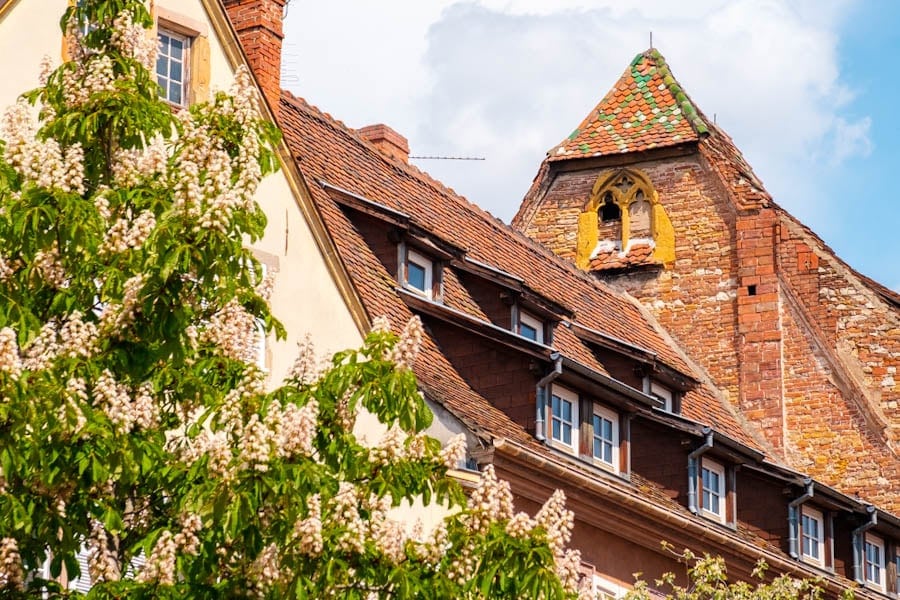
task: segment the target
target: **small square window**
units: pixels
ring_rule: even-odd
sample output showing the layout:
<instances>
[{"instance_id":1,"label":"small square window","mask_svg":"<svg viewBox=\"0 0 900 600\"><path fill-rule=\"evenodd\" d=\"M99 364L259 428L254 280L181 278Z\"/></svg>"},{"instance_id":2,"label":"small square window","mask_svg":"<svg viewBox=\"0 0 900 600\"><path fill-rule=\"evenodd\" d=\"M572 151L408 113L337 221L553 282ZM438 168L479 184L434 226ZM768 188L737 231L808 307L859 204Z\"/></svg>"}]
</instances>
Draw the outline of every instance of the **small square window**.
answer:
<instances>
[{"instance_id":1,"label":"small square window","mask_svg":"<svg viewBox=\"0 0 900 600\"><path fill-rule=\"evenodd\" d=\"M801 515L801 550L804 560L817 564L823 564L825 539L824 532L824 518L821 512L809 507L803 507Z\"/></svg>"},{"instance_id":2,"label":"small square window","mask_svg":"<svg viewBox=\"0 0 900 600\"><path fill-rule=\"evenodd\" d=\"M885 551L884 541L876 536L866 534L864 547L865 569L865 577L866 583L871 585L876 588L881 590L885 590L885 567L884 563Z\"/></svg>"},{"instance_id":3,"label":"small square window","mask_svg":"<svg viewBox=\"0 0 900 600\"><path fill-rule=\"evenodd\" d=\"M553 441L565 446L573 452L577 451L578 425L578 399L576 394L564 388L554 386L551 398L551 437Z\"/></svg>"},{"instance_id":4,"label":"small square window","mask_svg":"<svg viewBox=\"0 0 900 600\"><path fill-rule=\"evenodd\" d=\"M672 390L661 385L655 382L651 382L650 389L650 395L655 398L661 403L660 407L667 412L672 413L674 412L674 407L673 394Z\"/></svg>"},{"instance_id":5,"label":"small square window","mask_svg":"<svg viewBox=\"0 0 900 600\"><path fill-rule=\"evenodd\" d=\"M414 250L407 250L406 269L405 282L406 286L420 292L428 297L432 297L433 281L433 262Z\"/></svg>"},{"instance_id":6,"label":"small square window","mask_svg":"<svg viewBox=\"0 0 900 600\"><path fill-rule=\"evenodd\" d=\"M519 312L518 334L523 337L539 343L543 343L543 335L544 323L527 313Z\"/></svg>"},{"instance_id":7,"label":"small square window","mask_svg":"<svg viewBox=\"0 0 900 600\"><path fill-rule=\"evenodd\" d=\"M725 521L725 503L726 499L725 476L724 466L704 458L701 469L701 507L704 513L720 521Z\"/></svg>"},{"instance_id":8,"label":"small square window","mask_svg":"<svg viewBox=\"0 0 900 600\"><path fill-rule=\"evenodd\" d=\"M176 105L185 106L187 102L188 55L190 44L190 37L164 29L161 26L158 30L159 49L157 57L156 69L157 81L161 89L160 94L162 98Z\"/></svg>"},{"instance_id":9,"label":"small square window","mask_svg":"<svg viewBox=\"0 0 900 600\"><path fill-rule=\"evenodd\" d=\"M596 461L611 468L615 471L619 471L619 422L618 415L606 408L595 405L593 415L593 456Z\"/></svg>"}]
</instances>

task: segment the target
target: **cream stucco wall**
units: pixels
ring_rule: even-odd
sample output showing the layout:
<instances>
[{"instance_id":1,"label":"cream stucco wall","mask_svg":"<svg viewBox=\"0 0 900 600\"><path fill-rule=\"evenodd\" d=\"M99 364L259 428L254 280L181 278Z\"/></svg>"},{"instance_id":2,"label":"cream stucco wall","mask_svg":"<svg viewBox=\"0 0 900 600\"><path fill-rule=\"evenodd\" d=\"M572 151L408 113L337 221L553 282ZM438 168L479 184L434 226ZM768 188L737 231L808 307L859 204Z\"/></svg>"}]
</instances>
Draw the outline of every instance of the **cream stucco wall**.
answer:
<instances>
[{"instance_id":1,"label":"cream stucco wall","mask_svg":"<svg viewBox=\"0 0 900 600\"><path fill-rule=\"evenodd\" d=\"M274 262L277 270L273 295L273 311L285 326L289 337L283 341L267 340L267 362L272 383L279 381L293 363L298 343L309 333L320 352L332 352L361 344L361 335L327 265L294 195L286 173L282 170L263 181L256 198L270 219L266 234L254 247L267 262ZM62 47L59 20L67 5L67 0L9 0L0 9L0 72L4 75L0 90L0 110L12 104L20 93L37 86L40 63L45 55L60 61ZM233 71L222 41L218 39L212 22L200 0L156 0L160 14L181 16L208 35L210 50L210 87L212 91L229 89L233 78Z\"/></svg>"}]
</instances>

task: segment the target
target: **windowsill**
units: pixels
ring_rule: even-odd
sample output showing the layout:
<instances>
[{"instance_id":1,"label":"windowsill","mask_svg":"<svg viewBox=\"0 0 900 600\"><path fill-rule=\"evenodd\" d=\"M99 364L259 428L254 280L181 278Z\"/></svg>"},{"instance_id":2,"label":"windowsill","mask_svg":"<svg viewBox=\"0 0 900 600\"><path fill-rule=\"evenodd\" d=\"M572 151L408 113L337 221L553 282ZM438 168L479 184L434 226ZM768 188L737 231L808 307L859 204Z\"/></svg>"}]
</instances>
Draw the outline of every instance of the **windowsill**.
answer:
<instances>
[{"instance_id":1,"label":"windowsill","mask_svg":"<svg viewBox=\"0 0 900 600\"><path fill-rule=\"evenodd\" d=\"M403 289L416 294L423 297L436 302L432 295L432 292L423 290L419 288L413 286L405 282L401 285Z\"/></svg>"},{"instance_id":2,"label":"windowsill","mask_svg":"<svg viewBox=\"0 0 900 600\"><path fill-rule=\"evenodd\" d=\"M630 474L626 472L615 470L606 463L596 462L594 458L590 455L582 455L576 452L572 447L564 445L560 442L547 438L542 443L550 449L555 455L573 462L577 466L589 468L592 472L596 474L614 478L621 481L631 482Z\"/></svg>"}]
</instances>

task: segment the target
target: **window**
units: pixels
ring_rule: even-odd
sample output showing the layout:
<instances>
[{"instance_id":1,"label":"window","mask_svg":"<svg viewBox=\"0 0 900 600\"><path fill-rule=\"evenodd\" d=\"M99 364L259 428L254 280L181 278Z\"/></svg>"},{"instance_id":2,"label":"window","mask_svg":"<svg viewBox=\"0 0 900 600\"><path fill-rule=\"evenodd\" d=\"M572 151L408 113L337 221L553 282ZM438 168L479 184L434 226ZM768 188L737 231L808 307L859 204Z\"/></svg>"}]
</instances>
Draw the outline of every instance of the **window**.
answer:
<instances>
[{"instance_id":1,"label":"window","mask_svg":"<svg viewBox=\"0 0 900 600\"><path fill-rule=\"evenodd\" d=\"M670 413L675 413L675 407L673 399L673 391L655 382L651 382L650 389L650 395L655 398L661 403L660 408Z\"/></svg>"},{"instance_id":2,"label":"window","mask_svg":"<svg viewBox=\"0 0 900 600\"><path fill-rule=\"evenodd\" d=\"M617 471L619 467L619 418L613 411L596 405L593 412L593 456L595 460Z\"/></svg>"},{"instance_id":3,"label":"window","mask_svg":"<svg viewBox=\"0 0 900 600\"><path fill-rule=\"evenodd\" d=\"M418 291L430 298L433 290L433 262L414 250L407 250L406 269L405 282L406 286Z\"/></svg>"},{"instance_id":4,"label":"window","mask_svg":"<svg viewBox=\"0 0 900 600\"><path fill-rule=\"evenodd\" d=\"M577 451L578 421L578 398L576 394L564 388L553 386L552 390L551 411L551 437L553 441L563 445L573 451Z\"/></svg>"},{"instance_id":5,"label":"window","mask_svg":"<svg viewBox=\"0 0 900 600\"><path fill-rule=\"evenodd\" d=\"M703 458L701 470L701 508L704 513L716 519L724 522L726 517L725 504L726 500L725 485L725 471L723 465Z\"/></svg>"},{"instance_id":6,"label":"window","mask_svg":"<svg viewBox=\"0 0 900 600\"><path fill-rule=\"evenodd\" d=\"M522 336L539 343L543 343L544 323L527 313L519 312L518 334Z\"/></svg>"},{"instance_id":7,"label":"window","mask_svg":"<svg viewBox=\"0 0 900 600\"><path fill-rule=\"evenodd\" d=\"M161 97L174 104L184 106L187 102L188 57L190 38L186 36L159 27L158 31L159 47L156 66L157 81L161 88Z\"/></svg>"},{"instance_id":8,"label":"window","mask_svg":"<svg viewBox=\"0 0 900 600\"><path fill-rule=\"evenodd\" d=\"M592 598L599 600L613 600L624 597L627 593L627 589L611 580L600 575L594 574L592 578Z\"/></svg>"},{"instance_id":9,"label":"window","mask_svg":"<svg viewBox=\"0 0 900 600\"><path fill-rule=\"evenodd\" d=\"M621 219L621 210L615 201L611 192L607 192L604 196L603 204L601 205L599 213L601 222L620 221Z\"/></svg>"},{"instance_id":10,"label":"window","mask_svg":"<svg viewBox=\"0 0 900 600\"><path fill-rule=\"evenodd\" d=\"M824 526L824 518L821 512L809 507L803 506L801 514L801 552L803 559L816 564L824 564L824 549L825 545Z\"/></svg>"},{"instance_id":11,"label":"window","mask_svg":"<svg viewBox=\"0 0 900 600\"><path fill-rule=\"evenodd\" d=\"M865 581L878 589L885 590L885 567L884 563L885 551L884 541L876 536L866 534L864 545L865 573Z\"/></svg>"}]
</instances>

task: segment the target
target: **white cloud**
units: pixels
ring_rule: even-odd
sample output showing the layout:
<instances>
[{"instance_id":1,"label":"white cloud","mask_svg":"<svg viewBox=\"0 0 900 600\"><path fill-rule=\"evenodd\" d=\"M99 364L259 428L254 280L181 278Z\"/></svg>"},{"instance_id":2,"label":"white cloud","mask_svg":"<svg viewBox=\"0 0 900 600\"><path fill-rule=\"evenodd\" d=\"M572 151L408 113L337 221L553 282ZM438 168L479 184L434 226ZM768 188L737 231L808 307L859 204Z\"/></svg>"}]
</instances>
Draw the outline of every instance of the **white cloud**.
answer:
<instances>
[{"instance_id":1,"label":"white cloud","mask_svg":"<svg viewBox=\"0 0 900 600\"><path fill-rule=\"evenodd\" d=\"M870 155L872 150L872 143L870 138L871 118L865 117L853 122L848 122L839 116L835 121L833 132L833 150L829 161L833 165L839 165L847 159L856 156L866 157Z\"/></svg>"},{"instance_id":2,"label":"white cloud","mask_svg":"<svg viewBox=\"0 0 900 600\"><path fill-rule=\"evenodd\" d=\"M841 77L838 35L852 7L852 1L784 0L625 1L621 0L451 0L369 2L348 0L342 3L294 2L287 27L288 71L297 75L294 91L355 127L383 121L408 137L413 154L486 157L486 161L421 161L416 164L506 221L513 215L547 151L570 132L612 86L634 56L649 46L649 33L698 107L730 133L778 202L823 234L842 220L826 183L839 169L840 162L872 152L871 129L876 126L866 114L851 114L854 92Z\"/></svg>"}]
</instances>

